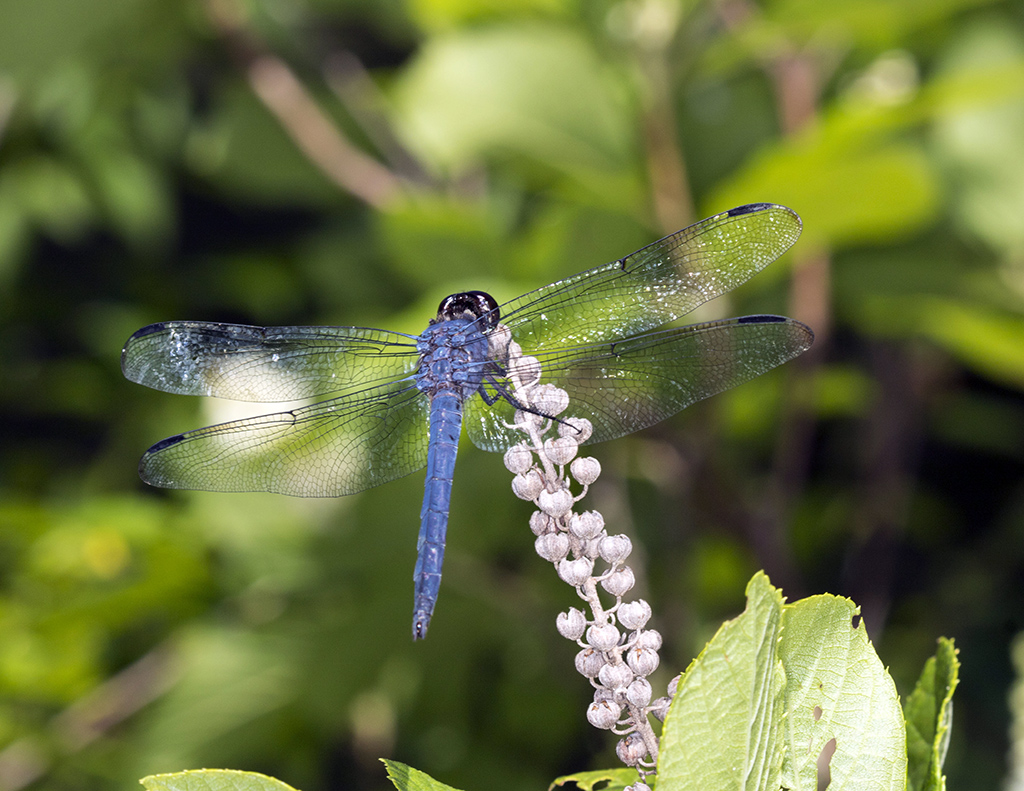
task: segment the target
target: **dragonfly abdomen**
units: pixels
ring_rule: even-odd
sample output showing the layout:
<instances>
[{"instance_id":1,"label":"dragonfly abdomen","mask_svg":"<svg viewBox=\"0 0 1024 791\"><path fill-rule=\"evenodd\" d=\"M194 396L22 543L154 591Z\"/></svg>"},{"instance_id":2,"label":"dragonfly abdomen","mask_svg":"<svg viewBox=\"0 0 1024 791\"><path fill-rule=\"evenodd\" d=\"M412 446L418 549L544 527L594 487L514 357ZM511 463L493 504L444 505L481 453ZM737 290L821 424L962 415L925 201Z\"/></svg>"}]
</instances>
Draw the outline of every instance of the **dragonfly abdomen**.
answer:
<instances>
[{"instance_id":1,"label":"dragonfly abdomen","mask_svg":"<svg viewBox=\"0 0 1024 791\"><path fill-rule=\"evenodd\" d=\"M469 318L439 320L421 335L418 345L422 355L416 379L416 386L431 398L429 440L425 488L414 578L414 607L413 632L414 640L425 637L439 591L454 470L462 421L463 402L480 388L488 346L486 337L473 327Z\"/></svg>"},{"instance_id":2,"label":"dragonfly abdomen","mask_svg":"<svg viewBox=\"0 0 1024 791\"><path fill-rule=\"evenodd\" d=\"M421 526L417 544L417 560L414 575L414 606L413 629L414 640L425 637L438 595L440 585L453 478L462 420L462 400L457 394L449 392L437 395L432 399L430 425L430 438L424 496L421 512Z\"/></svg>"}]
</instances>

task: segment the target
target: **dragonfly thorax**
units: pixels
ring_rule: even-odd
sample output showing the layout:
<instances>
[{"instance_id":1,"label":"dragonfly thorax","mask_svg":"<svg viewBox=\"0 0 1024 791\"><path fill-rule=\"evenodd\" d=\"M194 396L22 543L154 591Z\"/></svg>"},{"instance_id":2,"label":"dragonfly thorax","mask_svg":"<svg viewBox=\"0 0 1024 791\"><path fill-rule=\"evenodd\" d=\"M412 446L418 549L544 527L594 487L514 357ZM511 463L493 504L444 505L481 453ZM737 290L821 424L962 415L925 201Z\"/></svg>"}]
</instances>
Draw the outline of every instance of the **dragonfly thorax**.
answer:
<instances>
[{"instance_id":1,"label":"dragonfly thorax","mask_svg":"<svg viewBox=\"0 0 1024 791\"><path fill-rule=\"evenodd\" d=\"M455 319L463 319L474 320L486 315L486 326L481 329L490 329L497 325L499 318L496 301L491 295L481 291L470 291L450 295L440 302L437 317L432 324Z\"/></svg>"}]
</instances>

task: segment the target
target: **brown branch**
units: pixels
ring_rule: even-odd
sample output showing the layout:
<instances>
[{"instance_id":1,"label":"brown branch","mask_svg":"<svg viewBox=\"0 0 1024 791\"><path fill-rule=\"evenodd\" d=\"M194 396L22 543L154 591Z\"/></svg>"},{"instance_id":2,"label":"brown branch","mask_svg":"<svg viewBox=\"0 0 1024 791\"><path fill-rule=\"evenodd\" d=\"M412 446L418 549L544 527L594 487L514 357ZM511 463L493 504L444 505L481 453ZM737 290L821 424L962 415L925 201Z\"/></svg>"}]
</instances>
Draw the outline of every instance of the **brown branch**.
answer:
<instances>
[{"instance_id":1,"label":"brown branch","mask_svg":"<svg viewBox=\"0 0 1024 791\"><path fill-rule=\"evenodd\" d=\"M247 67L247 77L254 92L274 115L299 148L320 170L338 186L375 208L382 208L396 199L401 192L400 183L391 171L352 145L317 104L305 87L283 61L273 55L263 55L254 59Z\"/></svg>"},{"instance_id":2,"label":"brown branch","mask_svg":"<svg viewBox=\"0 0 1024 791\"><path fill-rule=\"evenodd\" d=\"M436 186L424 167L408 149L399 142L386 116L387 101L360 60L349 51L341 50L330 54L325 61L323 72L326 84L381 155L404 181L426 186Z\"/></svg>"},{"instance_id":3,"label":"brown branch","mask_svg":"<svg viewBox=\"0 0 1024 791\"><path fill-rule=\"evenodd\" d=\"M660 229L665 233L670 233L693 222L695 213L685 161L678 144L678 131L670 108L657 99L655 105L647 110L643 119L644 138L646 143L647 163L654 209Z\"/></svg>"},{"instance_id":4,"label":"brown branch","mask_svg":"<svg viewBox=\"0 0 1024 791\"><path fill-rule=\"evenodd\" d=\"M672 84L668 59L668 37L661 31L637 40L638 65L646 83L647 106L643 110L642 128L653 207L660 230L664 233L670 233L693 222L696 216L686 164L679 137L680 133L675 118Z\"/></svg>"},{"instance_id":5,"label":"brown branch","mask_svg":"<svg viewBox=\"0 0 1024 791\"><path fill-rule=\"evenodd\" d=\"M209 18L226 42L227 47L242 69L253 91L309 160L333 183L374 208L382 208L397 199L402 192L402 184L394 173L352 144L316 101L310 92L283 60L276 56L246 24L245 11L236 0L208 0L206 7Z\"/></svg>"}]
</instances>

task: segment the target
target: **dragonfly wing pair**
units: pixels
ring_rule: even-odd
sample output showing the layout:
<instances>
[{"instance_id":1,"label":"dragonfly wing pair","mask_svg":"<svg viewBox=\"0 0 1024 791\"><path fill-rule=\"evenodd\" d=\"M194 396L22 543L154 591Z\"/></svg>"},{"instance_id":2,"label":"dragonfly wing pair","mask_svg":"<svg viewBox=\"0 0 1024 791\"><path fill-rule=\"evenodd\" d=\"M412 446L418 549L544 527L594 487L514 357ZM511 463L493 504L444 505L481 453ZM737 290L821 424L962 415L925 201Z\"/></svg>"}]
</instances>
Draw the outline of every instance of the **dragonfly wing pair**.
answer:
<instances>
[{"instance_id":1,"label":"dragonfly wing pair","mask_svg":"<svg viewBox=\"0 0 1024 791\"><path fill-rule=\"evenodd\" d=\"M123 373L133 381L167 392L266 402L324 398L319 403L179 434L157 443L143 457L139 471L146 482L165 487L222 491L267 491L299 496L336 496L357 492L413 472L427 464L432 394L416 386L422 356L416 345L426 339L376 329L343 327L259 327L197 322L169 322L142 328L127 341L122 357ZM539 358L545 380L569 391L571 415L589 418L595 426L590 442L611 439L653 425L698 400L740 384L802 353L814 339L806 325L779 316L754 316L650 332L744 282L785 252L800 235L801 221L789 208L771 204L753 204L719 214L660 240L624 258L522 295L469 324L466 343L475 343L500 321L526 352ZM508 401L459 396L453 403L465 410L465 424L473 443L486 450L502 451L521 437L506 427L515 409ZM484 361L489 376L500 376L501 360ZM435 505L447 515L447 501Z\"/></svg>"}]
</instances>

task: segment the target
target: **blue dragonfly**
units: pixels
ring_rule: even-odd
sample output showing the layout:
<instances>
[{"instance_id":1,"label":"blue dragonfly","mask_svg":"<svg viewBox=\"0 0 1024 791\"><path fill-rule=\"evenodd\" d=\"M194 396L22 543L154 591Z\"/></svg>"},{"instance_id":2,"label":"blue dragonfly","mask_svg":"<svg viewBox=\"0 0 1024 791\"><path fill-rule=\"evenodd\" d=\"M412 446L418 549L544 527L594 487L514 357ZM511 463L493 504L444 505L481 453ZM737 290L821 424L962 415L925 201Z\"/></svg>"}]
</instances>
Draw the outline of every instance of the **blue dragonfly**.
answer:
<instances>
[{"instance_id":1,"label":"blue dragonfly","mask_svg":"<svg viewBox=\"0 0 1024 791\"><path fill-rule=\"evenodd\" d=\"M155 486L228 492L261 491L308 497L331 497L355 493L427 467L414 581L413 639L425 637L438 595L457 447L463 421L475 446L499 453L522 439L511 423L518 405L506 378L501 345L487 340L501 323L526 353L539 359L544 380L568 391L571 415L592 421L591 443L613 439L651 426L699 400L738 385L808 350L814 337L806 325L782 316L758 315L653 331L741 284L788 250L802 231L799 216L779 204L751 204L720 213L659 240L626 257L554 283L500 305L483 291L450 295L420 336L360 327L263 327L189 321L154 323L132 334L122 352L122 369L127 379L162 391L257 402L324 399L292 410L215 425L172 436L153 445L140 460L141 479Z\"/></svg>"}]
</instances>

